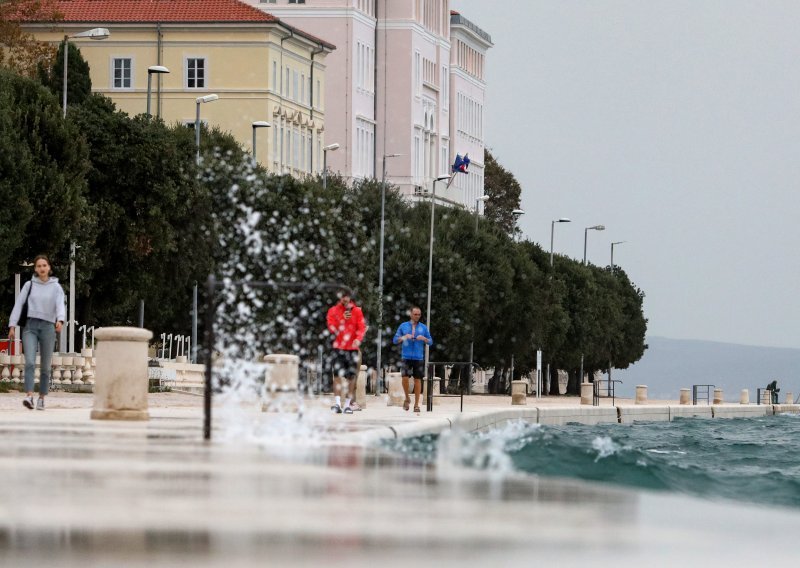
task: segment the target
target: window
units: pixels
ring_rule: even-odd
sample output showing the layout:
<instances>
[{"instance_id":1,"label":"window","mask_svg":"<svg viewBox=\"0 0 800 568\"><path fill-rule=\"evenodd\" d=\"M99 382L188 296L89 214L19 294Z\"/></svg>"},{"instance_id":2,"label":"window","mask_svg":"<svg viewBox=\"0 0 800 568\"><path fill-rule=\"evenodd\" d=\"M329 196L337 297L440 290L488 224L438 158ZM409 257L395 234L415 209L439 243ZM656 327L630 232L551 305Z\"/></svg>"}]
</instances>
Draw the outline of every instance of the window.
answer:
<instances>
[{"instance_id":1,"label":"window","mask_svg":"<svg viewBox=\"0 0 800 568\"><path fill-rule=\"evenodd\" d=\"M289 0L288 4L305 4L305 0Z\"/></svg>"},{"instance_id":2,"label":"window","mask_svg":"<svg viewBox=\"0 0 800 568\"><path fill-rule=\"evenodd\" d=\"M273 60L272 65L272 87L273 91L277 90L277 86L278 81L277 74L277 62Z\"/></svg>"},{"instance_id":3,"label":"window","mask_svg":"<svg viewBox=\"0 0 800 568\"><path fill-rule=\"evenodd\" d=\"M190 89L202 89L206 88L206 62L205 58L186 58L186 87Z\"/></svg>"},{"instance_id":4,"label":"window","mask_svg":"<svg viewBox=\"0 0 800 568\"><path fill-rule=\"evenodd\" d=\"M129 58L115 58L112 60L113 74L113 89L132 89L132 60Z\"/></svg>"}]
</instances>

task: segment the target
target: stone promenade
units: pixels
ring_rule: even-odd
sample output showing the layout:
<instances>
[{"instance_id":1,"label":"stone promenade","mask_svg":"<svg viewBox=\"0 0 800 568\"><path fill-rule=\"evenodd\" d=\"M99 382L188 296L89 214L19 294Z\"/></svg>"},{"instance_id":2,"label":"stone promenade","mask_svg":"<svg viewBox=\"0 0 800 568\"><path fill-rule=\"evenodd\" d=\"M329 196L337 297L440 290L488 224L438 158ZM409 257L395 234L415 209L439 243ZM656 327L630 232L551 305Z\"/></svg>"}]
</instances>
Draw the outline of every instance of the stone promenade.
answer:
<instances>
[{"instance_id":1,"label":"stone promenade","mask_svg":"<svg viewBox=\"0 0 800 568\"><path fill-rule=\"evenodd\" d=\"M0 394L0 480L0 566L330 566L526 566L557 562L559 566L677 566L763 565L766 560L789 563L794 560L793 544L800 513L790 510L711 502L672 495L621 490L603 486L504 473L486 475L443 463L428 466L383 450L376 440L415 430L435 430L462 421L457 399L441 399L432 413L413 414L387 405L382 397L369 397L366 410L350 415L331 415L324 400L307 401L302 419L290 414L261 413L248 403L214 405L214 438L209 444L202 439L202 397L170 393L151 395L149 422L90 421L91 395L53 393L45 413L23 409L18 394ZM463 415L489 422L511 409L510 397L468 397ZM545 398L520 413L545 408L578 408L578 399Z\"/></svg>"}]
</instances>

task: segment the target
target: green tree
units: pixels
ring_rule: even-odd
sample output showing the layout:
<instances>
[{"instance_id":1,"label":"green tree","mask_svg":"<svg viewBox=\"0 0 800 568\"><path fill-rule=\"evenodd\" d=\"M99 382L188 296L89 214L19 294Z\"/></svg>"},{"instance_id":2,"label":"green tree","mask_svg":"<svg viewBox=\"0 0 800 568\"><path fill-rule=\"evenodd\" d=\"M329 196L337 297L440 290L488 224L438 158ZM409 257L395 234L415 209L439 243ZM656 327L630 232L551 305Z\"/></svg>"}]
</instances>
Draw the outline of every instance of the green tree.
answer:
<instances>
[{"instance_id":1,"label":"green tree","mask_svg":"<svg viewBox=\"0 0 800 568\"><path fill-rule=\"evenodd\" d=\"M495 223L509 235L515 235L518 230L516 225L517 217L512 212L520 207L521 187L514 175L503 167L495 158L489 150L485 150L485 161L484 180L485 194L490 197L485 206L485 217Z\"/></svg>"},{"instance_id":2,"label":"green tree","mask_svg":"<svg viewBox=\"0 0 800 568\"><path fill-rule=\"evenodd\" d=\"M90 74L90 66L83 57L79 48L73 43L66 41L62 41L55 56L49 65L42 61L38 66L38 76L40 81L56 95L59 101L63 100L64 49L66 44L69 50L68 65L67 97L69 105L81 105L91 94L92 86Z\"/></svg>"}]
</instances>

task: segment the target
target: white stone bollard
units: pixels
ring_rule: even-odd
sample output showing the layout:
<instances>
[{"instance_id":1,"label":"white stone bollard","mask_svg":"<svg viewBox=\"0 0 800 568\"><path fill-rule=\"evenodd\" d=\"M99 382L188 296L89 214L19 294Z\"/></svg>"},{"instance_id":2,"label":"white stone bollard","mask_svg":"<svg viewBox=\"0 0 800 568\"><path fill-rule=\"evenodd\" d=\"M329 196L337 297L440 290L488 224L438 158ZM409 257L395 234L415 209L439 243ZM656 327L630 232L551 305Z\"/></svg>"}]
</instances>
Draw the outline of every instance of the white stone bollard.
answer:
<instances>
[{"instance_id":1,"label":"white stone bollard","mask_svg":"<svg viewBox=\"0 0 800 568\"><path fill-rule=\"evenodd\" d=\"M366 388L367 376L367 366L362 364L357 377L355 399L357 404L362 408L366 408L367 404Z\"/></svg>"},{"instance_id":2,"label":"white stone bollard","mask_svg":"<svg viewBox=\"0 0 800 568\"><path fill-rule=\"evenodd\" d=\"M527 389L527 381L521 380L513 380L511 384L511 394L512 392L511 401L511 405L526 405Z\"/></svg>"},{"instance_id":3,"label":"white stone bollard","mask_svg":"<svg viewBox=\"0 0 800 568\"><path fill-rule=\"evenodd\" d=\"M265 374L265 381L262 393L262 411L273 410L279 411L284 410L297 411L297 396L299 380L299 364L300 360L298 356L289 354L268 354L263 359L268 368Z\"/></svg>"},{"instance_id":4,"label":"white stone bollard","mask_svg":"<svg viewBox=\"0 0 800 568\"><path fill-rule=\"evenodd\" d=\"M745 405L749 404L749 390L747 389L742 389L740 395L740 399L739 403Z\"/></svg>"},{"instance_id":5,"label":"white stone bollard","mask_svg":"<svg viewBox=\"0 0 800 568\"><path fill-rule=\"evenodd\" d=\"M723 389L721 388L716 388L714 389L713 400L713 404L722 404L724 403L723 396Z\"/></svg>"},{"instance_id":6,"label":"white stone bollard","mask_svg":"<svg viewBox=\"0 0 800 568\"><path fill-rule=\"evenodd\" d=\"M96 383L94 389L94 403L90 418L105 420L148 420L148 381L147 358L148 341L152 338L152 332L145 329L129 327L107 327L96 329L94 336L97 340L96 352Z\"/></svg>"},{"instance_id":7,"label":"white stone bollard","mask_svg":"<svg viewBox=\"0 0 800 568\"><path fill-rule=\"evenodd\" d=\"M635 404L647 404L647 385L637 385L636 387Z\"/></svg>"},{"instance_id":8,"label":"white stone bollard","mask_svg":"<svg viewBox=\"0 0 800 568\"><path fill-rule=\"evenodd\" d=\"M402 406L405 400L405 396L402 384L402 375L398 372L390 372L385 375L386 384L388 392L387 402L387 406ZM410 384L411 390L413 390L413 385Z\"/></svg>"},{"instance_id":9,"label":"white stone bollard","mask_svg":"<svg viewBox=\"0 0 800 568\"><path fill-rule=\"evenodd\" d=\"M785 404L792 404L794 403L793 394L792 392L787 392L786 395Z\"/></svg>"},{"instance_id":10,"label":"white stone bollard","mask_svg":"<svg viewBox=\"0 0 800 568\"><path fill-rule=\"evenodd\" d=\"M594 398L594 383L585 382L581 384L581 405L592 405Z\"/></svg>"},{"instance_id":11,"label":"white stone bollard","mask_svg":"<svg viewBox=\"0 0 800 568\"><path fill-rule=\"evenodd\" d=\"M690 388L681 388L680 391L679 405L690 405L691 403L690 392Z\"/></svg>"},{"instance_id":12,"label":"white stone bollard","mask_svg":"<svg viewBox=\"0 0 800 568\"><path fill-rule=\"evenodd\" d=\"M433 384L433 393L432 404L437 404L435 397L440 394L441 377L432 376ZM427 405L427 398L428 382L429 382L427 377L423 377L422 382L421 405ZM413 405L413 399L412 402Z\"/></svg>"}]
</instances>

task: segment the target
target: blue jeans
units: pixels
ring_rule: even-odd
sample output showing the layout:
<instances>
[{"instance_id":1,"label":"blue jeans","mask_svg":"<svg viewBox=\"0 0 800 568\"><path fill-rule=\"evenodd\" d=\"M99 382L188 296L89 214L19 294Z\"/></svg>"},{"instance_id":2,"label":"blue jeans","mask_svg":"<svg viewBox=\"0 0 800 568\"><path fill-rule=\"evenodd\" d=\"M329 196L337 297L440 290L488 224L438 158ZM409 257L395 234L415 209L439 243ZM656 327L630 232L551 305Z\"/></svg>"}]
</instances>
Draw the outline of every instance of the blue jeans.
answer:
<instances>
[{"instance_id":1,"label":"blue jeans","mask_svg":"<svg viewBox=\"0 0 800 568\"><path fill-rule=\"evenodd\" d=\"M55 325L51 322L35 318L29 318L23 329L22 340L25 360L24 379L26 392L33 392L34 388L35 362L38 346L40 353L40 396L48 395L51 372L51 364L55 343Z\"/></svg>"}]
</instances>

